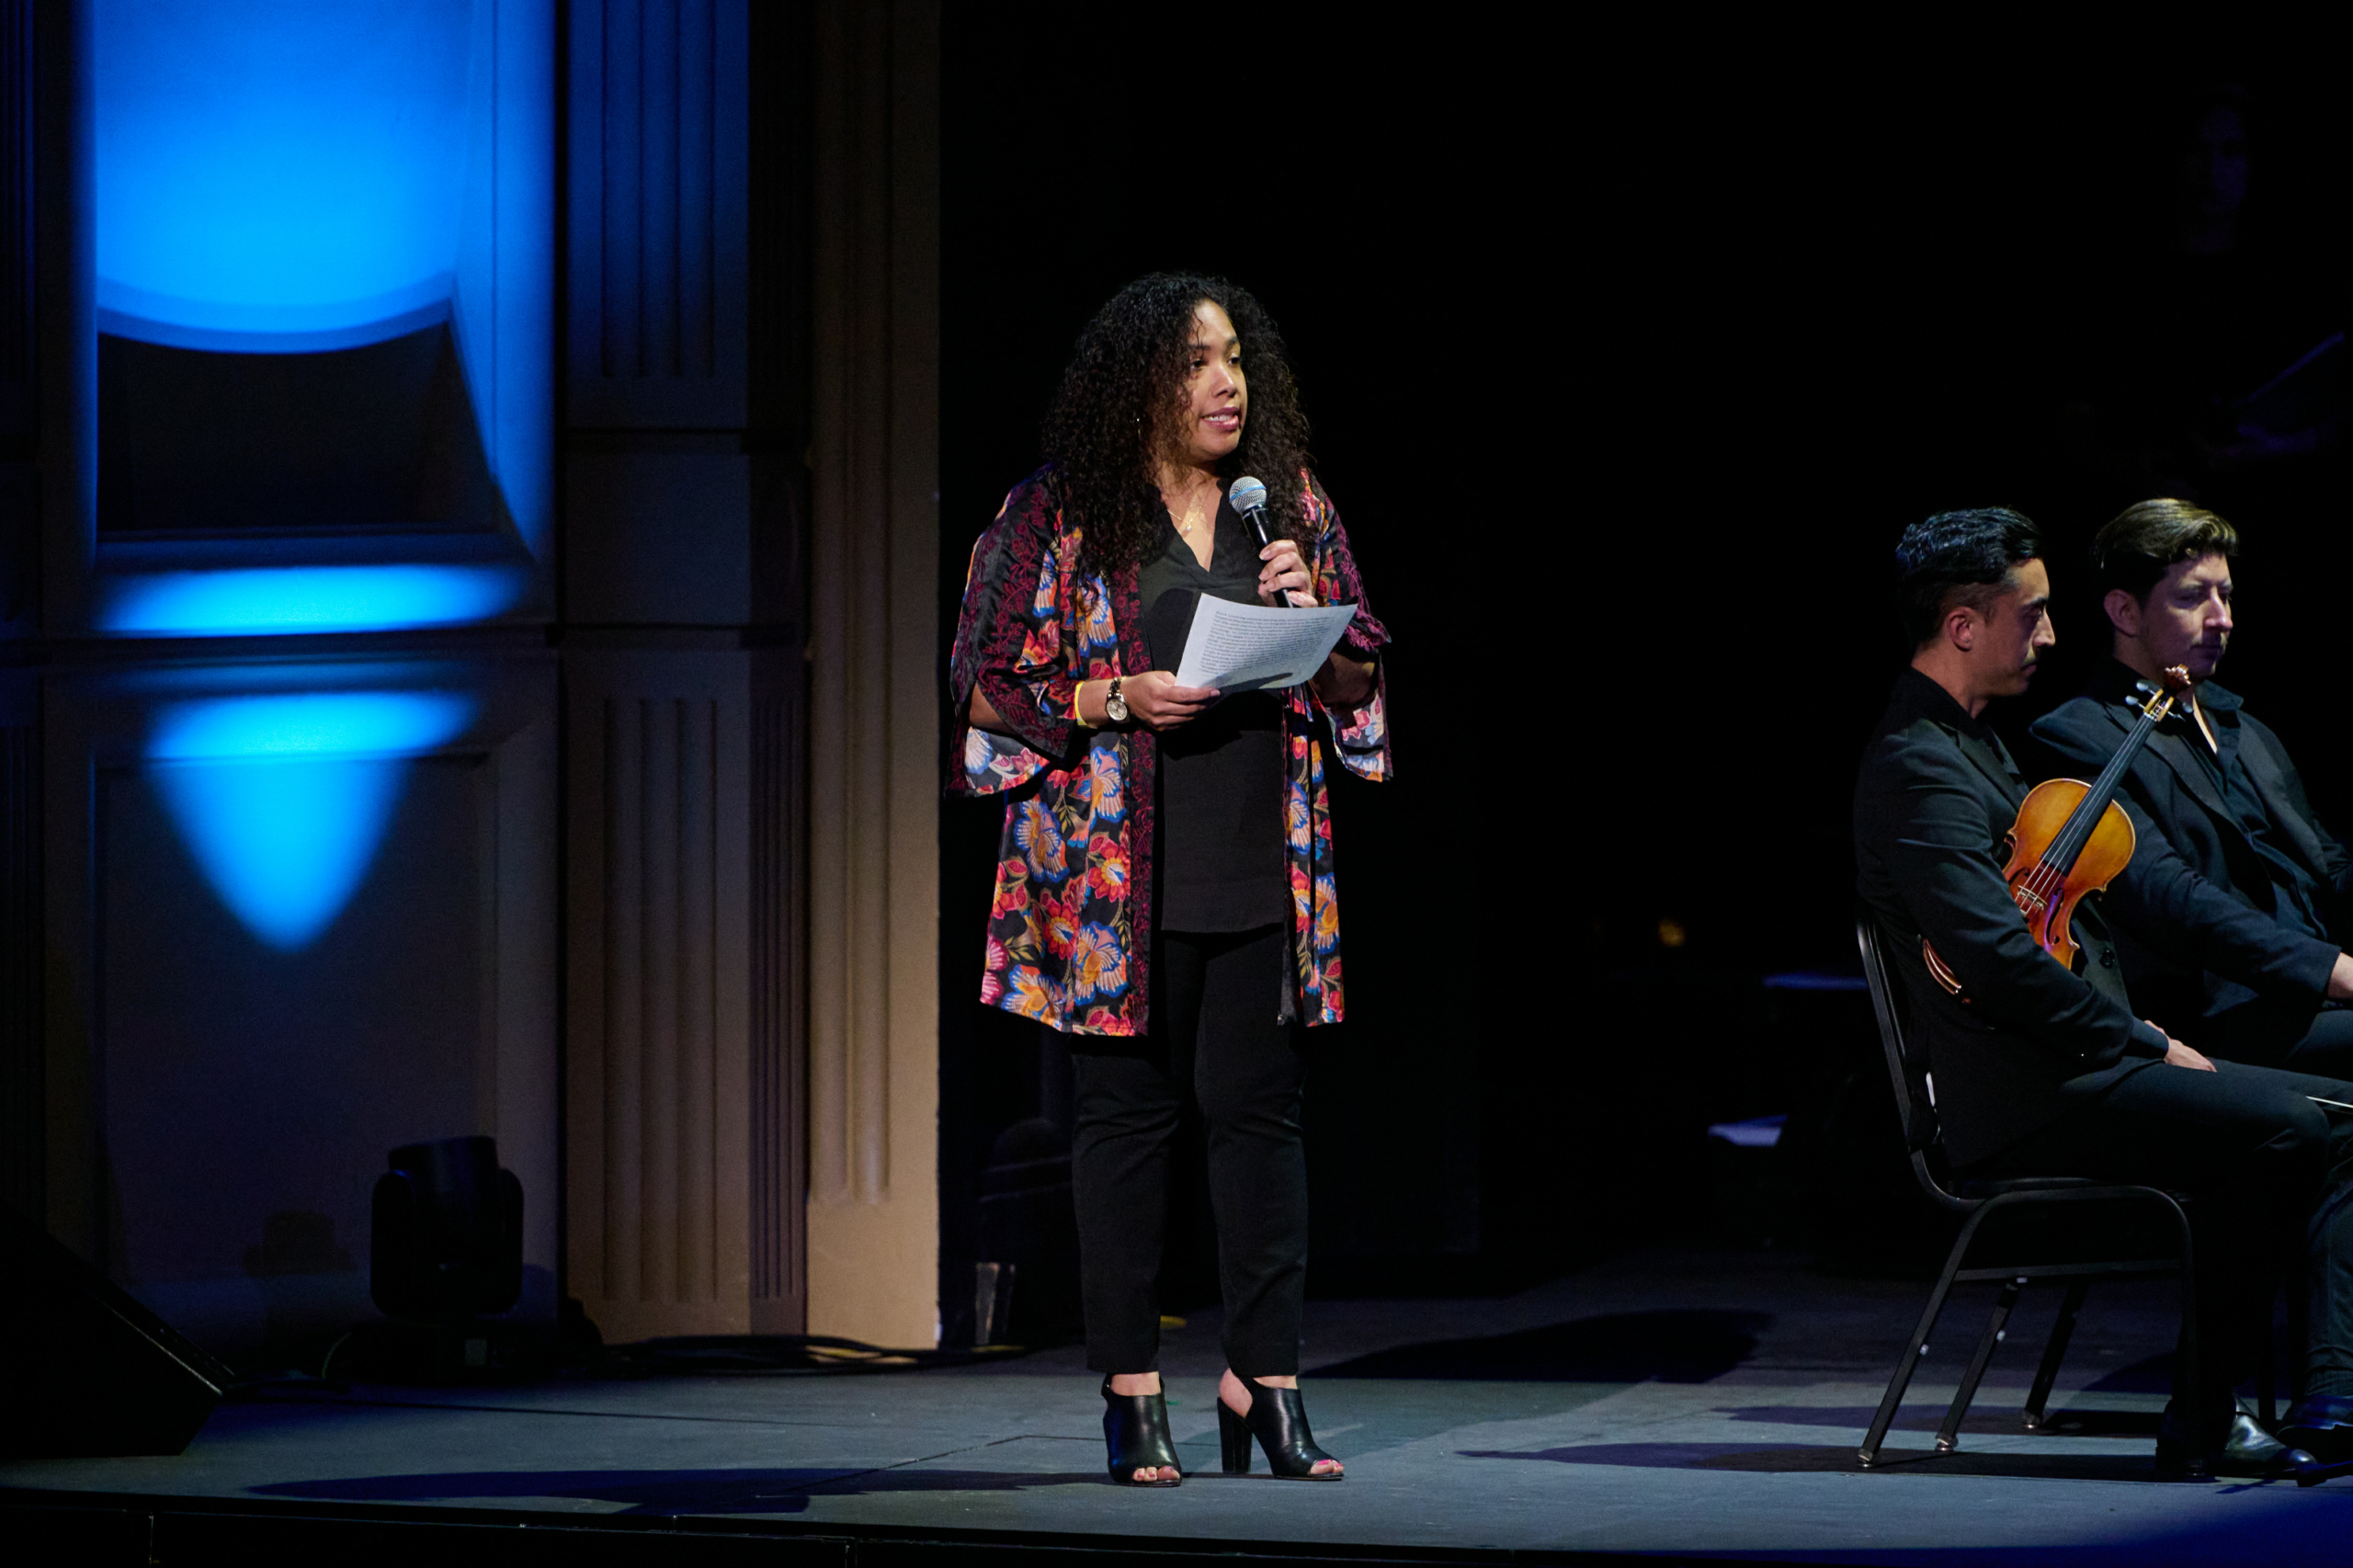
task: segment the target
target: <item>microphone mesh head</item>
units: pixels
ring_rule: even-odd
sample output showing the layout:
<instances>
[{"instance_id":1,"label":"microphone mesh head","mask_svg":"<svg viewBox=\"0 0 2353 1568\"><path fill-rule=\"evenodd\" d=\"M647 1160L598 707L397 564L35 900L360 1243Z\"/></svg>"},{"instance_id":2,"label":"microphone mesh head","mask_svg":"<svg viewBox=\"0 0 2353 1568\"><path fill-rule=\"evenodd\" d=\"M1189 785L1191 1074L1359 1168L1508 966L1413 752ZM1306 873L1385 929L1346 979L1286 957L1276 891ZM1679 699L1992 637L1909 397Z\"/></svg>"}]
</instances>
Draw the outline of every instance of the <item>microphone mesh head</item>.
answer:
<instances>
[{"instance_id":1,"label":"microphone mesh head","mask_svg":"<svg viewBox=\"0 0 2353 1568\"><path fill-rule=\"evenodd\" d=\"M1229 488L1228 498L1237 514L1265 507L1267 497L1266 486L1255 477L1245 476L1235 480Z\"/></svg>"}]
</instances>

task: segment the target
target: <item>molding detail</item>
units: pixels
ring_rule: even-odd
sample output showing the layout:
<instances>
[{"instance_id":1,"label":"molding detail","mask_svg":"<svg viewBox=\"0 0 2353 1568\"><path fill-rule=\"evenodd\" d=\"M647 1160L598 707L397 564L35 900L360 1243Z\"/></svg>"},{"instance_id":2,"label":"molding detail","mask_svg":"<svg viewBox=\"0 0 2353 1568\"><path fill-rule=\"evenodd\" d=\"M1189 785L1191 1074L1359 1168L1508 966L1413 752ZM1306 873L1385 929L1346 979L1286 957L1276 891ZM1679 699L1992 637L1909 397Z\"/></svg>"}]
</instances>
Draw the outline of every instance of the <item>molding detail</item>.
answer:
<instances>
[{"instance_id":1,"label":"molding detail","mask_svg":"<svg viewBox=\"0 0 2353 1568\"><path fill-rule=\"evenodd\" d=\"M28 724L0 727L0 1200L26 1216L45 1214L45 1093L43 1014L43 943L40 868L40 765L37 730Z\"/></svg>"},{"instance_id":2,"label":"molding detail","mask_svg":"<svg viewBox=\"0 0 2353 1568\"><path fill-rule=\"evenodd\" d=\"M756 660L752 712L750 862L750 1227L752 1318L755 1333L799 1333L805 1327L806 1285L803 1236L805 1098L801 1059L802 925L795 881L804 862L800 831L805 804L801 775L805 762L797 744L802 661L773 654Z\"/></svg>"},{"instance_id":3,"label":"molding detail","mask_svg":"<svg viewBox=\"0 0 2353 1568\"><path fill-rule=\"evenodd\" d=\"M0 431L12 442L28 438L33 335L32 89L29 0L0 0Z\"/></svg>"},{"instance_id":4,"label":"molding detail","mask_svg":"<svg viewBox=\"0 0 2353 1568\"><path fill-rule=\"evenodd\" d=\"M748 1135L747 708L742 654L613 653L568 656L571 904L568 1133L570 1287L609 1340L750 1329Z\"/></svg>"},{"instance_id":5,"label":"molding detail","mask_svg":"<svg viewBox=\"0 0 2353 1568\"><path fill-rule=\"evenodd\" d=\"M742 427L745 418L748 64L748 0L573 0L570 10L570 413L572 426Z\"/></svg>"}]
</instances>

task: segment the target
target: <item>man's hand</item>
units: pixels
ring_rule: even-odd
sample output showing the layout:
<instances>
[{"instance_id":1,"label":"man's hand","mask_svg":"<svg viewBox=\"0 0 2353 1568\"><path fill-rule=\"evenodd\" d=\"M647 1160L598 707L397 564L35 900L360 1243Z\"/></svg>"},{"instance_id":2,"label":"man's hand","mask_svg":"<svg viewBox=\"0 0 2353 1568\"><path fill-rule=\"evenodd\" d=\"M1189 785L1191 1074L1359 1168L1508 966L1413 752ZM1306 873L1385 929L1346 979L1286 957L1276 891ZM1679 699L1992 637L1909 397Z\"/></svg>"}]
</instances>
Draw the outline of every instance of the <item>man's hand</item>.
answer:
<instances>
[{"instance_id":1,"label":"man's hand","mask_svg":"<svg viewBox=\"0 0 2353 1568\"><path fill-rule=\"evenodd\" d=\"M2325 994L2330 1001L2353 1001L2353 955L2341 951L2334 965L2326 986Z\"/></svg>"},{"instance_id":2,"label":"man's hand","mask_svg":"<svg viewBox=\"0 0 2353 1568\"><path fill-rule=\"evenodd\" d=\"M2209 1072L2216 1071L2212 1062L2201 1053L2174 1039L2167 1034L2167 1049L2163 1060L2165 1064ZM2154 1028L2162 1028L2154 1024L2153 1020L2145 1020Z\"/></svg>"},{"instance_id":3,"label":"man's hand","mask_svg":"<svg viewBox=\"0 0 2353 1568\"><path fill-rule=\"evenodd\" d=\"M1155 669L1124 679L1120 693L1133 717L1154 732L1165 732L1178 727L1197 716L1221 695L1216 689L1178 686L1172 672Z\"/></svg>"}]
</instances>

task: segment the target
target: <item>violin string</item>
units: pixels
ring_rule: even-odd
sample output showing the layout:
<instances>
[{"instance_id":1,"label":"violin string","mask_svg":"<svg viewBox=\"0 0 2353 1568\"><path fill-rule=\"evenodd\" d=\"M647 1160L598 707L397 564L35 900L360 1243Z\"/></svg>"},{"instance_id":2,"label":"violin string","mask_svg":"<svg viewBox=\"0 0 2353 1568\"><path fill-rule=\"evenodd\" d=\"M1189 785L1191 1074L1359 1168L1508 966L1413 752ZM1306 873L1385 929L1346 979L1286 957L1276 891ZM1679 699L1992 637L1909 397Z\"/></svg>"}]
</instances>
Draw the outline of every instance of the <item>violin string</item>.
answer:
<instances>
[{"instance_id":1,"label":"violin string","mask_svg":"<svg viewBox=\"0 0 2353 1568\"><path fill-rule=\"evenodd\" d=\"M2154 710L2144 710L2126 742L2116 752L2026 879L2030 891L2047 903L2063 882L2102 817L2126 766L2159 717ZM2087 808L2096 801L2101 808L2097 813Z\"/></svg>"}]
</instances>

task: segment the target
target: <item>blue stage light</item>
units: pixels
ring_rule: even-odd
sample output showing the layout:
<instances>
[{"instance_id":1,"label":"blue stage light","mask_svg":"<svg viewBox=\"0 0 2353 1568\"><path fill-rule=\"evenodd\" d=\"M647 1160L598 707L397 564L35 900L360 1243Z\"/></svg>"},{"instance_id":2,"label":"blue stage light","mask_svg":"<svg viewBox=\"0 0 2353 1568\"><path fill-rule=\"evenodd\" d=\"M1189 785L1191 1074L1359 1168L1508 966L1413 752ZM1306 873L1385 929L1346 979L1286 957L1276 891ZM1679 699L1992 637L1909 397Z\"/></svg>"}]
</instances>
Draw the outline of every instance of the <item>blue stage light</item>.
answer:
<instances>
[{"instance_id":1,"label":"blue stage light","mask_svg":"<svg viewBox=\"0 0 2353 1568\"><path fill-rule=\"evenodd\" d=\"M397 630L476 621L499 614L517 602L528 583L522 568L504 566L378 565L167 572L128 576L113 585L97 618L101 630L124 633L199 636Z\"/></svg>"},{"instance_id":2,"label":"blue stage light","mask_svg":"<svg viewBox=\"0 0 2353 1568\"><path fill-rule=\"evenodd\" d=\"M472 0L94 0L97 300L102 331L183 347L270 352L309 351L379 341L447 316L469 165L467 95L472 40Z\"/></svg>"},{"instance_id":3,"label":"blue stage light","mask_svg":"<svg viewBox=\"0 0 2353 1568\"><path fill-rule=\"evenodd\" d=\"M156 779L165 801L216 892L255 935L280 950L299 949L316 938L348 901L370 862L398 797L403 763L386 759L337 759L328 761L185 764L160 769Z\"/></svg>"},{"instance_id":4,"label":"blue stage light","mask_svg":"<svg viewBox=\"0 0 2353 1568\"><path fill-rule=\"evenodd\" d=\"M209 880L230 909L262 940L282 950L296 950L315 939L340 912L363 880L398 801L408 756L449 744L463 733L475 712L472 699L451 693L363 691L214 699L175 705L161 714L148 749L159 790Z\"/></svg>"},{"instance_id":5,"label":"blue stage light","mask_svg":"<svg viewBox=\"0 0 2353 1568\"><path fill-rule=\"evenodd\" d=\"M357 691L222 698L176 704L161 714L146 753L151 761L167 761L407 756L446 744L463 733L475 707L471 698L442 692Z\"/></svg>"}]
</instances>

